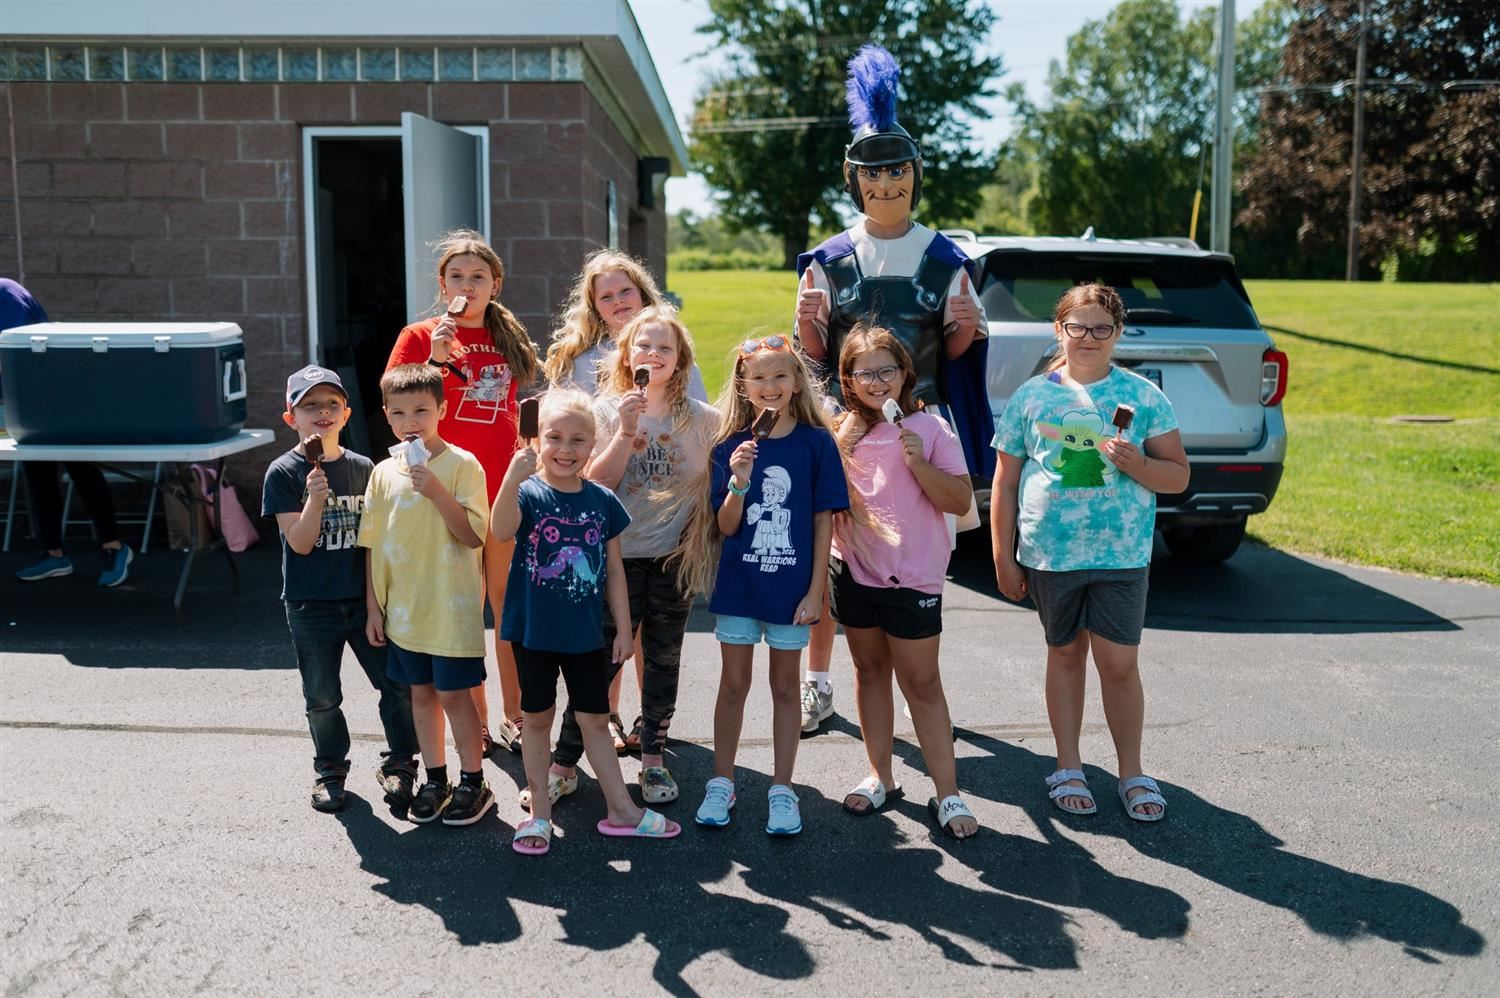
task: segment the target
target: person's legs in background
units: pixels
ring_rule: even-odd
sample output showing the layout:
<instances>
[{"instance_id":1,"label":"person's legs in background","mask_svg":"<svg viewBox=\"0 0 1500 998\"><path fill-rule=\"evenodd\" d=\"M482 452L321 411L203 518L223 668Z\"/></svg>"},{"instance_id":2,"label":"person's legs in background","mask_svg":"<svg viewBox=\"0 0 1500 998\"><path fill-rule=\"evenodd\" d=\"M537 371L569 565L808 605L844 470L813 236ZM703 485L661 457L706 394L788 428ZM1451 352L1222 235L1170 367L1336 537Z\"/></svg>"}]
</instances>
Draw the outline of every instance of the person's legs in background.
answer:
<instances>
[{"instance_id":1,"label":"person's legs in background","mask_svg":"<svg viewBox=\"0 0 1500 998\"><path fill-rule=\"evenodd\" d=\"M36 581L73 574L73 564L63 551L63 502L60 488L57 462L22 462L32 507L41 535L44 552L39 560L16 573L20 581ZM121 542L111 494L102 472L96 465L85 462L67 462L65 466L78 494L90 514L101 548L101 571L98 584L105 587L117 586L126 580L134 552Z\"/></svg>"}]
</instances>

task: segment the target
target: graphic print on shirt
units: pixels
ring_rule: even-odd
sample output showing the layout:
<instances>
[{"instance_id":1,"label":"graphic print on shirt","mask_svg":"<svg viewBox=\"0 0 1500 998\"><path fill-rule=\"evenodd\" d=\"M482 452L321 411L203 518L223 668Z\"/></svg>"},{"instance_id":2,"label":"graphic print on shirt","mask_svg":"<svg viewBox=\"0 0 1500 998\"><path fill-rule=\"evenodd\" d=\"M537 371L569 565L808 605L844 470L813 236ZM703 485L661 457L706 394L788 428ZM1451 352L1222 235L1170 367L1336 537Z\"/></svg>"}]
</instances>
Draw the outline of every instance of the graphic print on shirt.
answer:
<instances>
[{"instance_id":1,"label":"graphic print on shirt","mask_svg":"<svg viewBox=\"0 0 1500 998\"><path fill-rule=\"evenodd\" d=\"M595 596L599 592L603 571L604 550L602 544L604 523L600 514L591 511L581 514L576 520L554 514L545 516L538 520L530 535L527 566L529 578L533 584L578 601Z\"/></svg>"},{"instance_id":2,"label":"graphic print on shirt","mask_svg":"<svg viewBox=\"0 0 1500 998\"><path fill-rule=\"evenodd\" d=\"M455 420L489 425L498 422L501 414L509 411L508 400L512 378L510 366L499 358L499 352L492 344L469 345L460 366L467 383L454 416Z\"/></svg>"},{"instance_id":3,"label":"graphic print on shirt","mask_svg":"<svg viewBox=\"0 0 1500 998\"><path fill-rule=\"evenodd\" d=\"M668 487L671 483L680 459L679 448L674 445L670 432L663 432L652 436L638 436L632 443L634 454L622 484L621 493L630 496L658 491Z\"/></svg>"},{"instance_id":4,"label":"graphic print on shirt","mask_svg":"<svg viewBox=\"0 0 1500 998\"><path fill-rule=\"evenodd\" d=\"M1102 488L1106 486L1106 476L1114 476L1117 472L1103 457L1097 447L1111 434L1107 431L1104 417L1094 410L1068 410L1054 422L1039 421L1035 424L1038 435L1061 445L1056 454L1046 460L1046 466L1060 472L1056 487L1060 489L1083 489Z\"/></svg>"},{"instance_id":5,"label":"graphic print on shirt","mask_svg":"<svg viewBox=\"0 0 1500 998\"><path fill-rule=\"evenodd\" d=\"M365 507L365 494L338 496L329 494L321 510L320 531L315 547L328 551L355 549L361 516Z\"/></svg>"},{"instance_id":6,"label":"graphic print on shirt","mask_svg":"<svg viewBox=\"0 0 1500 998\"><path fill-rule=\"evenodd\" d=\"M782 565L791 566L796 564L795 551L790 540L791 511L782 506L791 491L791 477L782 466L770 466L765 471L761 488L761 502L754 503L745 510L746 524L754 527L750 551L741 556L746 563L759 563L761 572L776 572Z\"/></svg>"}]
</instances>

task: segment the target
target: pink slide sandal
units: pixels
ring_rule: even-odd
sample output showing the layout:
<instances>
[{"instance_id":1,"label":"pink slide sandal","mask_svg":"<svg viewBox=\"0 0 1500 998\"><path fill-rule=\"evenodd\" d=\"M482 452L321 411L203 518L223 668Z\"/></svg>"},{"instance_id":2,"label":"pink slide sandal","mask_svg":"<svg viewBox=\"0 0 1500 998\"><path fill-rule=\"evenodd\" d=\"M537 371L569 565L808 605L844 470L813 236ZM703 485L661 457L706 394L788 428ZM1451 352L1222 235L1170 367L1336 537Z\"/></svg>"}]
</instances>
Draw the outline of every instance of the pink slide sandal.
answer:
<instances>
[{"instance_id":1,"label":"pink slide sandal","mask_svg":"<svg viewBox=\"0 0 1500 998\"><path fill-rule=\"evenodd\" d=\"M609 822L607 818L599 821L596 827L599 833L606 836L666 839L674 838L680 834L681 826L655 811L646 809L640 822L634 826L616 825Z\"/></svg>"}]
</instances>

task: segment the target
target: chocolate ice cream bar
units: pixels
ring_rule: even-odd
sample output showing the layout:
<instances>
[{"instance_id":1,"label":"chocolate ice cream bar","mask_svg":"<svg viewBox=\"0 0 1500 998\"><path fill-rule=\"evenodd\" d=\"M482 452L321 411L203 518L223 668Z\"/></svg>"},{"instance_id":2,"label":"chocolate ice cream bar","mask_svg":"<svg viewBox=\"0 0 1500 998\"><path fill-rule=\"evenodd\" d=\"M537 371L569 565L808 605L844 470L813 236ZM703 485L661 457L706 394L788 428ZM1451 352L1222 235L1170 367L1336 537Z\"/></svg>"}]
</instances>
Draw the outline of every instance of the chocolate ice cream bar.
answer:
<instances>
[{"instance_id":1,"label":"chocolate ice cream bar","mask_svg":"<svg viewBox=\"0 0 1500 998\"><path fill-rule=\"evenodd\" d=\"M887 420L895 425L900 426L904 417L904 415L899 405L895 399L887 398L882 406L882 413Z\"/></svg>"},{"instance_id":2,"label":"chocolate ice cream bar","mask_svg":"<svg viewBox=\"0 0 1500 998\"><path fill-rule=\"evenodd\" d=\"M1119 404L1114 411L1112 418L1113 425L1121 431L1128 430L1132 423L1135 412L1134 407L1123 404Z\"/></svg>"},{"instance_id":3,"label":"chocolate ice cream bar","mask_svg":"<svg viewBox=\"0 0 1500 998\"><path fill-rule=\"evenodd\" d=\"M538 416L539 412L539 399L533 397L520 401L518 434L524 440L535 440L539 434Z\"/></svg>"},{"instance_id":4,"label":"chocolate ice cream bar","mask_svg":"<svg viewBox=\"0 0 1500 998\"><path fill-rule=\"evenodd\" d=\"M779 415L778 411L773 409L764 409L757 417L752 425L752 434L757 441L767 438L774 427Z\"/></svg>"},{"instance_id":5,"label":"chocolate ice cream bar","mask_svg":"<svg viewBox=\"0 0 1500 998\"><path fill-rule=\"evenodd\" d=\"M644 366L635 369L634 374L634 383L637 388L644 388L648 385L650 378L650 370Z\"/></svg>"},{"instance_id":6,"label":"chocolate ice cream bar","mask_svg":"<svg viewBox=\"0 0 1500 998\"><path fill-rule=\"evenodd\" d=\"M316 434L308 435L302 442L302 445L306 459L316 467L320 467L320 463L324 452L324 446L320 436Z\"/></svg>"},{"instance_id":7,"label":"chocolate ice cream bar","mask_svg":"<svg viewBox=\"0 0 1500 998\"><path fill-rule=\"evenodd\" d=\"M468 300L466 296L458 295L452 298L448 306L447 313L450 317L461 317L466 310L468 305Z\"/></svg>"}]
</instances>

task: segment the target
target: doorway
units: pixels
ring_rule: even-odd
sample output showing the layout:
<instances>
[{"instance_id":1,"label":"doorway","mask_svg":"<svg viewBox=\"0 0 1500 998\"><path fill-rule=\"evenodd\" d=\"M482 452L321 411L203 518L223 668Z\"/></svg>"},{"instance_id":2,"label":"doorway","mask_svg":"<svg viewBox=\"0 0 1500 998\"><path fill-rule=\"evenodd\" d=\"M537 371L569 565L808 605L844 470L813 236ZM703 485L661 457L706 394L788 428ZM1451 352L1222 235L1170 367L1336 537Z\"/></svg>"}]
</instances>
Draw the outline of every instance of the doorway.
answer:
<instances>
[{"instance_id":1,"label":"doorway","mask_svg":"<svg viewBox=\"0 0 1500 998\"><path fill-rule=\"evenodd\" d=\"M353 413L341 442L378 462L395 441L382 414L379 382L399 330L424 315L432 299L435 262L430 246L443 232L456 227L476 228L488 238L488 128L480 127L451 128L410 113L403 114L401 127L304 128L304 209L308 302L308 357L338 373L348 392Z\"/></svg>"}]
</instances>

